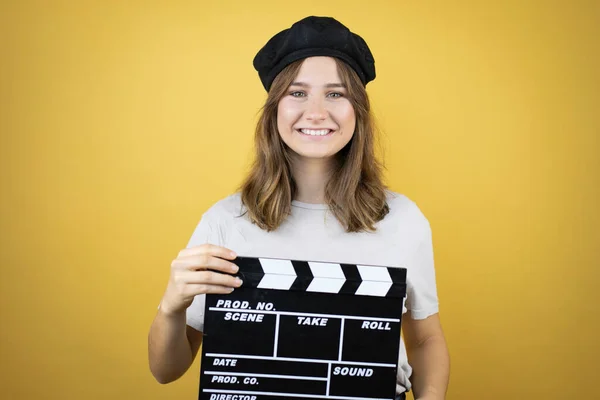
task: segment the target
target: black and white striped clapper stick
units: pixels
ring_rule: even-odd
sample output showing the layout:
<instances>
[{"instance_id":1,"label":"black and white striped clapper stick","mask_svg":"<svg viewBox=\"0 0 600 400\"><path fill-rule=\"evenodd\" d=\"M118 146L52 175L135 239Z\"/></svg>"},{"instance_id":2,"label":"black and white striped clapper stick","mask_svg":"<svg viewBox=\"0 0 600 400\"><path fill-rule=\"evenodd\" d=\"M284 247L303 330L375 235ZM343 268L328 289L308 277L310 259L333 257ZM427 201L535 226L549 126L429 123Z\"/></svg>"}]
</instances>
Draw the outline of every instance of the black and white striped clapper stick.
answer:
<instances>
[{"instance_id":1,"label":"black and white striped clapper stick","mask_svg":"<svg viewBox=\"0 0 600 400\"><path fill-rule=\"evenodd\" d=\"M243 287L250 288L313 292L400 298L406 297L406 268L319 262L266 258L238 257L233 261L239 268L238 276L244 281Z\"/></svg>"}]
</instances>

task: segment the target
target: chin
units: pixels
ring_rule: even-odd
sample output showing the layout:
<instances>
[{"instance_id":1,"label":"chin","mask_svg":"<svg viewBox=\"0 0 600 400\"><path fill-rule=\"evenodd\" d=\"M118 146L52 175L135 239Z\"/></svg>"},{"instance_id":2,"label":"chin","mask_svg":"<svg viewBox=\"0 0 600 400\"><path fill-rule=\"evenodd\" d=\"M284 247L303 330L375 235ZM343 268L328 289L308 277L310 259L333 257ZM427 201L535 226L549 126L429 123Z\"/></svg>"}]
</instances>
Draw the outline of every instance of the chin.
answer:
<instances>
[{"instance_id":1,"label":"chin","mask_svg":"<svg viewBox=\"0 0 600 400\"><path fill-rule=\"evenodd\" d=\"M317 151L309 151L298 149L291 149L300 157L306 159L328 159L332 158L335 154L336 153Z\"/></svg>"}]
</instances>

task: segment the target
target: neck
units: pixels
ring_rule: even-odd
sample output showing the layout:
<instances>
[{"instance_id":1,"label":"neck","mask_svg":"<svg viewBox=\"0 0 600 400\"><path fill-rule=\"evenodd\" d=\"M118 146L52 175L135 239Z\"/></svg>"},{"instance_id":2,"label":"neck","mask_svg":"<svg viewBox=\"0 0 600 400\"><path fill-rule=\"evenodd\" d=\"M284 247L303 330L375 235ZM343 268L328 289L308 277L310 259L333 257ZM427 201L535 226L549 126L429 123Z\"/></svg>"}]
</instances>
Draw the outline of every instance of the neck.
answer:
<instances>
[{"instance_id":1,"label":"neck","mask_svg":"<svg viewBox=\"0 0 600 400\"><path fill-rule=\"evenodd\" d=\"M292 174L296 183L297 190L295 200L306 203L321 204L325 202L325 186L330 177L332 170L332 160L328 159L301 159L295 158L292 164Z\"/></svg>"}]
</instances>

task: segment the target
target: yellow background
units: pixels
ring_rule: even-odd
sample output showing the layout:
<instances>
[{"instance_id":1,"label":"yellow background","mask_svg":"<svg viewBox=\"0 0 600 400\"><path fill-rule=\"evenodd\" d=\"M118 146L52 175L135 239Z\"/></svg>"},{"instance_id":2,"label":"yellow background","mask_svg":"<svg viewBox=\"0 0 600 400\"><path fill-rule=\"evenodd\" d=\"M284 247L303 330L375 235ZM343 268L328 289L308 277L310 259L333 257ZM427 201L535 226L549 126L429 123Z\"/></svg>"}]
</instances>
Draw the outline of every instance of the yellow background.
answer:
<instances>
[{"instance_id":1,"label":"yellow background","mask_svg":"<svg viewBox=\"0 0 600 400\"><path fill-rule=\"evenodd\" d=\"M392 188L416 200L430 220L434 236L442 316L452 358L452 376L448 399L600 399L599 374L599 205L600 3L593 1L346 1L288 1L171 1L3 1L0 10L0 174L1 178L0 391L1 399L196 399L198 362L183 379L164 387L154 382L147 368L147 332L168 278L170 262L186 244L204 209L234 190L248 166L254 122L265 95L251 63L254 55L270 36L306 15L333 15L365 38L376 56L378 78L368 86L386 145L387 179Z\"/></svg>"}]
</instances>

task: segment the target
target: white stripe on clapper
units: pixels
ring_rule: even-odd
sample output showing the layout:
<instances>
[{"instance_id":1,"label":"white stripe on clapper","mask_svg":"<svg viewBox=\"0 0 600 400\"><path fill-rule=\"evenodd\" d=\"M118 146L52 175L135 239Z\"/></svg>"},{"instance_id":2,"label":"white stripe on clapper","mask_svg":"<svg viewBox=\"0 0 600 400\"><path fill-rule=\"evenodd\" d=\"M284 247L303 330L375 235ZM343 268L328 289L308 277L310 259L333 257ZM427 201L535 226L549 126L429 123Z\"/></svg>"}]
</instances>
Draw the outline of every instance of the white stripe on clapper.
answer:
<instances>
[{"instance_id":1,"label":"white stripe on clapper","mask_svg":"<svg viewBox=\"0 0 600 400\"><path fill-rule=\"evenodd\" d=\"M386 267L363 266L359 265L357 267L362 280L362 281L355 294L360 295L367 295L384 297L388 292L392 284L392 280Z\"/></svg>"},{"instance_id":2,"label":"white stripe on clapper","mask_svg":"<svg viewBox=\"0 0 600 400\"><path fill-rule=\"evenodd\" d=\"M362 280L366 281L370 281L393 282L386 267L382 267L368 266L357 265L357 268L361 276Z\"/></svg>"},{"instance_id":3,"label":"white stripe on clapper","mask_svg":"<svg viewBox=\"0 0 600 400\"><path fill-rule=\"evenodd\" d=\"M274 274L289 275L296 276L295 270L294 270L292 262L289 260L277 259L259 258L260 263L264 273L267 274Z\"/></svg>"},{"instance_id":4,"label":"white stripe on clapper","mask_svg":"<svg viewBox=\"0 0 600 400\"><path fill-rule=\"evenodd\" d=\"M345 279L345 276L341 268L340 264L334 263L308 262L309 266L314 277L324 278L328 278Z\"/></svg>"},{"instance_id":5,"label":"white stripe on clapper","mask_svg":"<svg viewBox=\"0 0 600 400\"><path fill-rule=\"evenodd\" d=\"M296 274L291 261L290 260L276 259L259 258L260 263L264 273L264 275L257 287L263 289L274 289L289 290L296 278Z\"/></svg>"},{"instance_id":6,"label":"white stripe on clapper","mask_svg":"<svg viewBox=\"0 0 600 400\"><path fill-rule=\"evenodd\" d=\"M344 284L344 279L322 278L314 278L309 285L306 290L308 292L334 293L338 293Z\"/></svg>"},{"instance_id":7,"label":"white stripe on clapper","mask_svg":"<svg viewBox=\"0 0 600 400\"><path fill-rule=\"evenodd\" d=\"M306 290L308 292L338 293L345 282L345 276L341 268L340 264L334 263L308 262L311 271L313 275L313 279Z\"/></svg>"}]
</instances>

